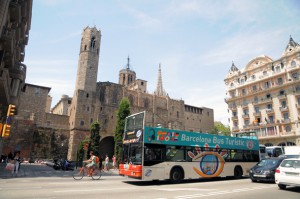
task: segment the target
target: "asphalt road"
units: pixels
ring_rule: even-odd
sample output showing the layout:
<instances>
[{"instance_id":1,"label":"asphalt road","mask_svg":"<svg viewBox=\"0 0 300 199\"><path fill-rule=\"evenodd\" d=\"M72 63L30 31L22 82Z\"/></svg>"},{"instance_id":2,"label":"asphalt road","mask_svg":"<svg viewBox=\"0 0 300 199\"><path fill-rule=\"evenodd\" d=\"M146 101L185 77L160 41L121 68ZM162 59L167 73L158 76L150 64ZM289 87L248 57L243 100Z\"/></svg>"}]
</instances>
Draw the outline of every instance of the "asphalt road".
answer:
<instances>
[{"instance_id":1,"label":"asphalt road","mask_svg":"<svg viewBox=\"0 0 300 199\"><path fill-rule=\"evenodd\" d=\"M63 171L58 172L49 170L48 175L52 172L58 176L47 176L44 172L40 172L44 176L28 176L12 178L10 177L0 179L0 199L7 199L72 199L83 198L92 199L96 198L119 199L178 199L205 198L209 198L213 199L217 198L228 199L270 199L299 199L300 188L289 188L286 190L279 190L276 184L270 183L252 183L250 179L246 178L240 180L226 179L202 180L185 181L179 184L171 184L165 181L145 182L120 176L113 172L107 173L102 176L100 180L92 180L88 176L79 181L74 180L71 176L64 175ZM41 170L47 167L39 167Z\"/></svg>"}]
</instances>

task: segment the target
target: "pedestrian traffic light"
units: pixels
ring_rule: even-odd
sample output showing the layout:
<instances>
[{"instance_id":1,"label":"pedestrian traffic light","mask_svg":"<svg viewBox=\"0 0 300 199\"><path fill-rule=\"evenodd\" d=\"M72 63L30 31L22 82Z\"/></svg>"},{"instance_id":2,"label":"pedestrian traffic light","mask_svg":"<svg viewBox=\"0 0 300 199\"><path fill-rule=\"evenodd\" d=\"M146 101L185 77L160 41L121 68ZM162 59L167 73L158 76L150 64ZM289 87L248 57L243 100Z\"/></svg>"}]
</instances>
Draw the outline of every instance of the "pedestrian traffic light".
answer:
<instances>
[{"instance_id":1,"label":"pedestrian traffic light","mask_svg":"<svg viewBox=\"0 0 300 199\"><path fill-rule=\"evenodd\" d=\"M13 116L15 114L16 106L11 104L10 104L8 108L7 115L8 116Z\"/></svg>"},{"instance_id":2,"label":"pedestrian traffic light","mask_svg":"<svg viewBox=\"0 0 300 199\"><path fill-rule=\"evenodd\" d=\"M11 125L5 124L4 124L2 132L2 137L9 137L10 135Z\"/></svg>"}]
</instances>

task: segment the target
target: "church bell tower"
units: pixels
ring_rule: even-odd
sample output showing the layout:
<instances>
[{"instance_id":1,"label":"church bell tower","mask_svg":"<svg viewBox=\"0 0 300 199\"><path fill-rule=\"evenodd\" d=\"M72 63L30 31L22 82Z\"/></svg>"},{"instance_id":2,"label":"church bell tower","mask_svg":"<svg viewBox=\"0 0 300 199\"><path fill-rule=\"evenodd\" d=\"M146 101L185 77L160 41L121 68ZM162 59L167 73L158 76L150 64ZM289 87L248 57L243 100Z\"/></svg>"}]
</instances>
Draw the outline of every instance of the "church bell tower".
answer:
<instances>
[{"instance_id":1,"label":"church bell tower","mask_svg":"<svg viewBox=\"0 0 300 199\"><path fill-rule=\"evenodd\" d=\"M97 120L97 108L95 104L97 97L97 81L98 67L100 48L101 36L101 32L94 27L93 28L87 27L83 31L81 40L79 56L77 72L75 88L74 93L71 104L68 111L69 115L70 133L69 147L68 154L68 159L74 160L76 159L78 147L81 141L85 139L85 137L90 135L90 127L93 122Z\"/></svg>"}]
</instances>

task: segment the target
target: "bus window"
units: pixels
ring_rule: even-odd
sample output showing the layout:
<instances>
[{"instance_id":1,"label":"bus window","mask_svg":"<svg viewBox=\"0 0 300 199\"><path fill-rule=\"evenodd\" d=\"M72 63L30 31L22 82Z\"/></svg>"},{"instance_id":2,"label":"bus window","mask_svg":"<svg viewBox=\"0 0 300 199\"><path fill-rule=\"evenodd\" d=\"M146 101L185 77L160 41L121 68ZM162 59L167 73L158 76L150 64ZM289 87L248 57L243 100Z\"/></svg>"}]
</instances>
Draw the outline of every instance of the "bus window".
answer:
<instances>
[{"instance_id":1,"label":"bus window","mask_svg":"<svg viewBox=\"0 0 300 199\"><path fill-rule=\"evenodd\" d=\"M167 146L166 153L166 161L185 161L184 154L184 148L179 146Z\"/></svg>"},{"instance_id":2,"label":"bus window","mask_svg":"<svg viewBox=\"0 0 300 199\"><path fill-rule=\"evenodd\" d=\"M129 163L140 164L142 163L142 156L141 152L142 154L141 146L138 144L132 144L131 146L130 144L129 157Z\"/></svg>"},{"instance_id":3,"label":"bus window","mask_svg":"<svg viewBox=\"0 0 300 199\"><path fill-rule=\"evenodd\" d=\"M144 159L144 164L145 166L149 166L165 161L165 157L166 151L164 147L164 146L157 145L155 146L149 145L145 145L144 154L145 154Z\"/></svg>"}]
</instances>

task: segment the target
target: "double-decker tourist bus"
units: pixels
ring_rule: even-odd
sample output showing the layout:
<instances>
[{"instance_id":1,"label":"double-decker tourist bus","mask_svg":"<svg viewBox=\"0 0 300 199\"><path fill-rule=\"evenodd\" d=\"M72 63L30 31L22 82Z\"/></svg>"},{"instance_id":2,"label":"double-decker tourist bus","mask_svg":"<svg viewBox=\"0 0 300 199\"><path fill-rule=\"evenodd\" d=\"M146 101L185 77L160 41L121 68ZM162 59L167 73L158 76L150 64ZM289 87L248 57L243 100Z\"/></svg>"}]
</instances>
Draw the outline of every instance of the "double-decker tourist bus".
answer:
<instances>
[{"instance_id":1,"label":"double-decker tourist bus","mask_svg":"<svg viewBox=\"0 0 300 199\"><path fill-rule=\"evenodd\" d=\"M258 141L258 137L256 132L254 131L248 131L244 132L238 132L233 135L236 137L242 138L257 139ZM269 156L267 152L267 147L265 145L261 144L259 145L260 151L259 149L260 155L260 160L263 159L268 158Z\"/></svg>"},{"instance_id":2,"label":"double-decker tourist bus","mask_svg":"<svg viewBox=\"0 0 300 199\"><path fill-rule=\"evenodd\" d=\"M142 112L131 115L126 118L122 149L122 162L119 166L119 174L144 180L164 180L168 179L176 183L184 179L209 178L218 177L233 176L240 179L243 175L248 175L249 169L259 161L259 144L257 139L250 139L201 133L154 127L144 126L145 116L146 112Z\"/></svg>"}]
</instances>

